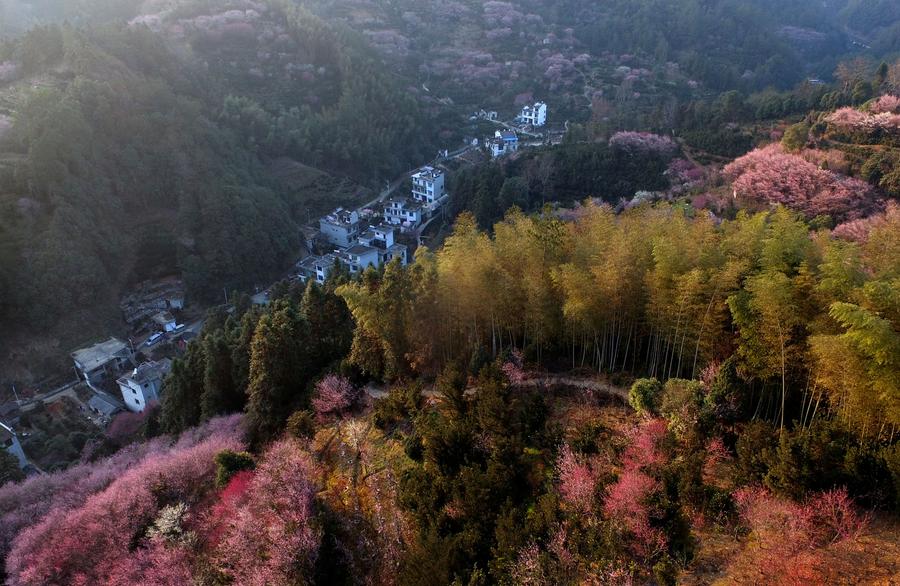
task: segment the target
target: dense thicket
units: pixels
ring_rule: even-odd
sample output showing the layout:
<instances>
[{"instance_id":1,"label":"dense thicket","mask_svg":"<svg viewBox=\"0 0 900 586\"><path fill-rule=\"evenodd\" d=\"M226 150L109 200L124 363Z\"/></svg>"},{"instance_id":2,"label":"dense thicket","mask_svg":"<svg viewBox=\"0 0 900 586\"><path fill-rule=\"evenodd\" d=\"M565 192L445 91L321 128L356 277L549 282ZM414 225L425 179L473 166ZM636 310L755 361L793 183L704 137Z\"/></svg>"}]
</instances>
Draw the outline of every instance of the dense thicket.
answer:
<instances>
[{"instance_id":1,"label":"dense thicket","mask_svg":"<svg viewBox=\"0 0 900 586\"><path fill-rule=\"evenodd\" d=\"M383 275L370 274L337 290L347 301L356 322L351 360L373 376L395 377L413 373L430 373L452 359L467 362L482 353L493 356L510 348L523 348L532 360L667 378L696 378L707 365L735 355L741 376L752 385L756 412L782 424L809 418L812 405L824 397L861 436L891 436L900 422L896 410L899 389L895 379L899 341L895 311L898 270L896 212L872 229L865 244L834 240L825 231L810 238L808 225L784 209L756 215L739 214L736 220L718 223L704 213L692 218L676 208L638 208L617 216L607 208L588 205L573 223L564 223L551 215L529 217L514 211L493 227L493 238L478 230L472 215L463 215L442 249L434 253L422 250L411 268L389 266Z\"/></svg>"},{"instance_id":2,"label":"dense thicket","mask_svg":"<svg viewBox=\"0 0 900 586\"><path fill-rule=\"evenodd\" d=\"M510 208L515 206L527 211L539 209L548 202L570 205L586 196L595 197L614 204L621 199L631 199L637 191L663 190L670 183L664 174L674 153L652 150L633 152L602 143L567 144L545 150L524 152L513 160L508 162L487 164L461 170L453 179L450 212L453 216L466 209L474 214L480 226L488 229Z\"/></svg>"},{"instance_id":3,"label":"dense thicket","mask_svg":"<svg viewBox=\"0 0 900 586\"><path fill-rule=\"evenodd\" d=\"M246 300L239 302L232 316L214 312L209 317L202 336L190 344L184 357L176 360L164 386L161 425L165 431L175 434L216 416L246 410L251 440L258 444L267 442L278 435L292 412L310 407L314 379L327 367L336 365L349 351L352 327L349 313L343 301L334 294L334 288L347 277L335 270L335 275L324 288L312 281L307 287L278 286L266 308L251 308Z\"/></svg>"}]
</instances>

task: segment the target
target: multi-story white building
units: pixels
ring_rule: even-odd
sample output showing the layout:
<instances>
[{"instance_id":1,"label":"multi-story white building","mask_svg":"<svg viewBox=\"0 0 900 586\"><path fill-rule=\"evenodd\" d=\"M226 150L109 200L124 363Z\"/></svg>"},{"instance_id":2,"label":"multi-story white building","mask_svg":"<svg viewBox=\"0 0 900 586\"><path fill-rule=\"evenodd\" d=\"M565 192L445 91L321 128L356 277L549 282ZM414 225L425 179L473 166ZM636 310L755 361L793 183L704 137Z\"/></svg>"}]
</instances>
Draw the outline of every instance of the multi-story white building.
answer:
<instances>
[{"instance_id":1,"label":"multi-story white building","mask_svg":"<svg viewBox=\"0 0 900 586\"><path fill-rule=\"evenodd\" d=\"M320 227L320 232L325 240L330 243L340 247L349 247L354 243L359 232L359 225L360 219L357 211L350 211L342 208L338 208L331 213L319 219Z\"/></svg>"},{"instance_id":2,"label":"multi-story white building","mask_svg":"<svg viewBox=\"0 0 900 586\"><path fill-rule=\"evenodd\" d=\"M120 388L126 407L132 412L142 412L150 402L159 401L163 380L171 368L171 362L168 358L157 362L152 361L142 363L131 372L119 378L117 382Z\"/></svg>"},{"instance_id":3,"label":"multi-story white building","mask_svg":"<svg viewBox=\"0 0 900 586\"><path fill-rule=\"evenodd\" d=\"M378 251L379 258L378 260L379 264L386 264L395 258L399 258L401 265L405 266L408 262L407 247L395 241L395 227L387 224L379 224L381 225L373 226L359 237L360 244L372 247Z\"/></svg>"},{"instance_id":4,"label":"multi-story white building","mask_svg":"<svg viewBox=\"0 0 900 586\"><path fill-rule=\"evenodd\" d=\"M546 124L547 114L547 105L543 102L538 102L532 105L526 105L522 110L518 118L521 123L534 126L535 127L543 126Z\"/></svg>"},{"instance_id":5,"label":"multi-story white building","mask_svg":"<svg viewBox=\"0 0 900 586\"><path fill-rule=\"evenodd\" d=\"M394 225L410 227L416 227L420 225L422 221L423 204L419 201L414 201L404 197L396 197L386 200L383 215L385 222Z\"/></svg>"},{"instance_id":6,"label":"multi-story white building","mask_svg":"<svg viewBox=\"0 0 900 586\"><path fill-rule=\"evenodd\" d=\"M412 176L412 196L414 200L421 202L427 206L431 207L437 202L441 202L446 194L445 189L444 174L442 171L428 166L422 168Z\"/></svg>"}]
</instances>

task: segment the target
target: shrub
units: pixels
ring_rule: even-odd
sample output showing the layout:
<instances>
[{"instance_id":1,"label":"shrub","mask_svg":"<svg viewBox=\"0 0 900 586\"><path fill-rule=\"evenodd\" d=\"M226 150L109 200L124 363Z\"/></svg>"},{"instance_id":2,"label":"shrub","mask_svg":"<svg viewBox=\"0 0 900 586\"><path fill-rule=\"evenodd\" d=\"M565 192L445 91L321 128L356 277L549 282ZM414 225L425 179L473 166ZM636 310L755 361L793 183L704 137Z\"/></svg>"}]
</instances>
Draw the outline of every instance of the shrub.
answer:
<instances>
[{"instance_id":1,"label":"shrub","mask_svg":"<svg viewBox=\"0 0 900 586\"><path fill-rule=\"evenodd\" d=\"M305 410L301 410L293 413L287 420L286 428L289 435L297 439L306 439L312 437L315 433L315 421L312 412Z\"/></svg>"},{"instance_id":2,"label":"shrub","mask_svg":"<svg viewBox=\"0 0 900 586\"><path fill-rule=\"evenodd\" d=\"M760 482L767 474L776 444L774 428L768 423L761 421L754 421L744 427L743 432L739 437L736 445L738 481L745 484Z\"/></svg>"},{"instance_id":3,"label":"shrub","mask_svg":"<svg viewBox=\"0 0 900 586\"><path fill-rule=\"evenodd\" d=\"M655 378L643 378L635 381L629 392L629 404L638 412L644 414L655 414L662 389L661 383Z\"/></svg>"},{"instance_id":4,"label":"shrub","mask_svg":"<svg viewBox=\"0 0 900 586\"><path fill-rule=\"evenodd\" d=\"M226 486L234 475L238 472L242 471L251 470L255 467L255 462L253 456L247 452L237 452L230 450L225 450L215 455L216 471L216 485L221 488Z\"/></svg>"}]
</instances>

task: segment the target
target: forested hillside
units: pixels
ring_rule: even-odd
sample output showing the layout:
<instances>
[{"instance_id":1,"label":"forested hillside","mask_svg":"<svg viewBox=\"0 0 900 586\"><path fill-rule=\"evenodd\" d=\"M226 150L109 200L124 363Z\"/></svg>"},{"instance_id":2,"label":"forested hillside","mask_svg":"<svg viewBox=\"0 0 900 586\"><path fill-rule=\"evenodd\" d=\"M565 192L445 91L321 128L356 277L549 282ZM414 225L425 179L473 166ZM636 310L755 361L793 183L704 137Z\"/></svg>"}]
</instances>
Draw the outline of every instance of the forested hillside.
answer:
<instances>
[{"instance_id":1,"label":"forested hillside","mask_svg":"<svg viewBox=\"0 0 900 586\"><path fill-rule=\"evenodd\" d=\"M116 24L94 28L47 25L0 44L0 311L7 322L14 315L17 327L79 326L82 337L115 319L117 296L126 282L181 271L194 298L201 301L210 291L248 287L271 279L285 269L299 252L298 223L352 199L357 188L351 183L329 200L314 192L296 191L277 180L272 161L285 157L364 183L376 183L422 160L431 147L414 100L398 90L396 78L369 57L353 33L333 29L311 14L287 5L231 2L227 7L187 3L153 26Z\"/></svg>"}]
</instances>

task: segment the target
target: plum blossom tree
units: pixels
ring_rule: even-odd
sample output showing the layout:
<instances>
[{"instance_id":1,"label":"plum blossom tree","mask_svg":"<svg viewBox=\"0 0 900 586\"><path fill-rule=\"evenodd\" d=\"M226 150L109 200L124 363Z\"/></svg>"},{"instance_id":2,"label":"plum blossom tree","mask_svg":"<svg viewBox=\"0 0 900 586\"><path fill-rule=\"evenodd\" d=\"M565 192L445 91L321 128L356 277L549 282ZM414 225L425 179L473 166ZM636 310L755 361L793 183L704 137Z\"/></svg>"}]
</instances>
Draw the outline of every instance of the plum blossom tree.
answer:
<instances>
[{"instance_id":1,"label":"plum blossom tree","mask_svg":"<svg viewBox=\"0 0 900 586\"><path fill-rule=\"evenodd\" d=\"M319 420L326 420L333 417L342 415L358 401L362 394L361 389L352 384L347 378L338 375L330 374L317 383L315 394L312 400L312 405Z\"/></svg>"},{"instance_id":2,"label":"plum blossom tree","mask_svg":"<svg viewBox=\"0 0 900 586\"><path fill-rule=\"evenodd\" d=\"M767 206L780 204L802 213L809 218L828 213L837 221L851 220L863 217L880 207L870 186L861 180L845 177L818 167L798 156L786 153L779 144L773 144L753 151L725 166L724 173L732 182L735 195L757 205Z\"/></svg>"},{"instance_id":3,"label":"plum blossom tree","mask_svg":"<svg viewBox=\"0 0 900 586\"><path fill-rule=\"evenodd\" d=\"M192 445L189 438L183 438L167 451L151 454L123 473L104 489L87 498L83 504L70 510L52 511L38 523L22 531L15 540L7 560L8 581L12 584L38 584L57 583L76 584L105 583L124 559L131 556L135 536L144 534L145 530L157 517L163 501L181 501L190 505L198 502L213 486L214 469L213 456L224 449L243 449L242 443L234 434L234 422L239 421L240 417L231 417L231 432L217 432Z\"/></svg>"},{"instance_id":4,"label":"plum blossom tree","mask_svg":"<svg viewBox=\"0 0 900 586\"><path fill-rule=\"evenodd\" d=\"M615 150L624 151L635 155L644 154L654 154L662 156L674 156L678 149L677 144L669 137L646 132L626 131L622 131L614 134L609 141L609 146Z\"/></svg>"},{"instance_id":5,"label":"plum blossom tree","mask_svg":"<svg viewBox=\"0 0 900 586\"><path fill-rule=\"evenodd\" d=\"M218 545L216 557L220 570L237 584L252 586L283 586L306 583L318 554L322 534L315 517L316 467L312 457L294 439L286 439L273 444L265 454L246 490L235 502L235 513Z\"/></svg>"},{"instance_id":6,"label":"plum blossom tree","mask_svg":"<svg viewBox=\"0 0 900 586\"><path fill-rule=\"evenodd\" d=\"M739 560L754 568L761 583L815 583L823 581L821 575L814 570L822 564L817 558L817 549L853 537L865 526L865 519L858 515L845 489L841 488L814 495L804 503L797 503L774 495L764 489L756 487L746 487L736 491L733 495L742 519L751 531L751 546L746 549Z\"/></svg>"},{"instance_id":7,"label":"plum blossom tree","mask_svg":"<svg viewBox=\"0 0 900 586\"><path fill-rule=\"evenodd\" d=\"M559 491L563 501L579 513L584 514L590 513L593 508L594 501L597 489L597 478L590 465L581 460L571 449L568 445L564 445L560 450L556 465L557 472L559 476Z\"/></svg>"}]
</instances>

